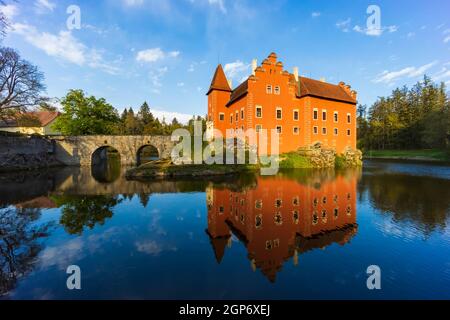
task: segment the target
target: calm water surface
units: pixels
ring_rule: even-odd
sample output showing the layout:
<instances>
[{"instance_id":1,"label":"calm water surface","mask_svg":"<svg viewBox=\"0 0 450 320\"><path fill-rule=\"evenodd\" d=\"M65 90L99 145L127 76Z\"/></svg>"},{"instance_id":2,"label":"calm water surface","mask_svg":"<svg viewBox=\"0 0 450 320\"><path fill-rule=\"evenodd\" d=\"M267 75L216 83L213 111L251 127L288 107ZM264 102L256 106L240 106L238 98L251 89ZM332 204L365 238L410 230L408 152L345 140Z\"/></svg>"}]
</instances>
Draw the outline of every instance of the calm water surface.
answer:
<instances>
[{"instance_id":1,"label":"calm water surface","mask_svg":"<svg viewBox=\"0 0 450 320\"><path fill-rule=\"evenodd\" d=\"M73 168L0 176L0 299L260 299L291 299L366 298L371 299L450 298L450 167L430 165L367 161L364 170L332 171L286 171L274 177L243 176L213 181L128 182L124 179L120 168L110 167L97 170ZM66 267L77 264L82 269L82 291L69 291L66 287ZM369 291L366 286L368 265L379 265L382 272L382 291Z\"/></svg>"}]
</instances>

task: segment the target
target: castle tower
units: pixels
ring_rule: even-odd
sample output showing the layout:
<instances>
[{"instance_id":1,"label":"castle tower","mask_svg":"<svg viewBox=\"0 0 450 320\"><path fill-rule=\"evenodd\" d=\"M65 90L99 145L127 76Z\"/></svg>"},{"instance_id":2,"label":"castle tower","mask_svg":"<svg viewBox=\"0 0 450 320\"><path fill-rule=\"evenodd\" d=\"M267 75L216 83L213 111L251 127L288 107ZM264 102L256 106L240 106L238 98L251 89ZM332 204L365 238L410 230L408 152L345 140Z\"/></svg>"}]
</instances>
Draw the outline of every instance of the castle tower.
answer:
<instances>
[{"instance_id":1,"label":"castle tower","mask_svg":"<svg viewBox=\"0 0 450 320\"><path fill-rule=\"evenodd\" d=\"M216 70L209 89L207 94L208 98L208 115L207 124L208 132L211 133L213 129L218 129L225 133L225 128L224 124L225 122L225 117L227 114L226 105L230 99L231 95L232 89L221 64L219 64ZM209 133L208 136L212 136ZM221 122L222 126L219 125Z\"/></svg>"}]
</instances>

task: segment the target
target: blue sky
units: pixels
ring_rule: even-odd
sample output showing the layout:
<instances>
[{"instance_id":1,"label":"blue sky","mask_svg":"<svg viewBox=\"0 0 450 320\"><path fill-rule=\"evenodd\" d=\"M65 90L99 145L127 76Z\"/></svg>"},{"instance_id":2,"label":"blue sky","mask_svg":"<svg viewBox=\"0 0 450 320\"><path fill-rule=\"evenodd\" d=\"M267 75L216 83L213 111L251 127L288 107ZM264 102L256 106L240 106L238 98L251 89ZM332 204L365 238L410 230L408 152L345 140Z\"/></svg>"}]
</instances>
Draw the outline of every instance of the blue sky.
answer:
<instances>
[{"instance_id":1,"label":"blue sky","mask_svg":"<svg viewBox=\"0 0 450 320\"><path fill-rule=\"evenodd\" d=\"M450 2L445 0L421 1L368 1L358 0L352 1L304 0L300 1L202 0L18 0L1 9L9 17L11 27L2 45L17 48L24 58L37 65L45 73L48 96L61 98L71 88L80 88L91 94L104 98L121 111L125 107L138 108L146 99L156 115L184 119L193 114L205 114L207 109L206 92L218 62L222 63L235 86L249 73L251 60L255 58L260 62L274 50L290 72L297 65L301 74L334 83L345 81L359 92L359 103L371 105L378 96L386 95L397 86L413 84L426 73L439 81L443 81L450 85ZM367 7L373 4L381 8L381 29L374 33L367 30ZM70 5L77 5L81 11L81 30L68 30L66 22L69 16L66 11Z\"/></svg>"}]
</instances>

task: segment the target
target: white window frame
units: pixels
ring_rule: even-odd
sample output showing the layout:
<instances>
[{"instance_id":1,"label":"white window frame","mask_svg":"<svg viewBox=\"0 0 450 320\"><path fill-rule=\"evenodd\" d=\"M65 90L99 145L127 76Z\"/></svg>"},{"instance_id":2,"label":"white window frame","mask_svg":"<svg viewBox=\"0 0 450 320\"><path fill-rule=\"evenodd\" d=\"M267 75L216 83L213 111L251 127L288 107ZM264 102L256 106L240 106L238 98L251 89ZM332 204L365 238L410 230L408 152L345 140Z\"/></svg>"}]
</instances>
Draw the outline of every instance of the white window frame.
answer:
<instances>
[{"instance_id":1,"label":"white window frame","mask_svg":"<svg viewBox=\"0 0 450 320\"><path fill-rule=\"evenodd\" d=\"M275 86L274 89L274 94L276 95L280 95L281 94L281 90L280 86Z\"/></svg>"},{"instance_id":2,"label":"white window frame","mask_svg":"<svg viewBox=\"0 0 450 320\"><path fill-rule=\"evenodd\" d=\"M263 128L261 124L257 124L255 127L255 129L256 133L260 133L261 132Z\"/></svg>"},{"instance_id":3,"label":"white window frame","mask_svg":"<svg viewBox=\"0 0 450 320\"><path fill-rule=\"evenodd\" d=\"M245 119L245 115L244 108L241 108L241 112L240 110L241 114L240 113L241 116L241 120L244 120Z\"/></svg>"},{"instance_id":4,"label":"white window frame","mask_svg":"<svg viewBox=\"0 0 450 320\"><path fill-rule=\"evenodd\" d=\"M347 113L347 123L350 124L352 123L352 120L351 113Z\"/></svg>"},{"instance_id":5,"label":"white window frame","mask_svg":"<svg viewBox=\"0 0 450 320\"><path fill-rule=\"evenodd\" d=\"M294 109L293 112L293 121L299 121L300 116L299 109ZM298 116L297 119L295 119L295 115L296 111Z\"/></svg>"},{"instance_id":6,"label":"white window frame","mask_svg":"<svg viewBox=\"0 0 450 320\"><path fill-rule=\"evenodd\" d=\"M295 135L299 135L300 131L300 128L298 126L294 126L293 129L293 134ZM295 129L297 129L297 133L296 134Z\"/></svg>"},{"instance_id":7,"label":"white window frame","mask_svg":"<svg viewBox=\"0 0 450 320\"><path fill-rule=\"evenodd\" d=\"M351 136L351 129L347 129L347 136Z\"/></svg>"},{"instance_id":8,"label":"white window frame","mask_svg":"<svg viewBox=\"0 0 450 320\"><path fill-rule=\"evenodd\" d=\"M282 120L283 118L283 109L281 107L277 107L276 110L276 120ZM279 119L278 116L278 111L282 112L281 113L281 117Z\"/></svg>"},{"instance_id":9,"label":"white window frame","mask_svg":"<svg viewBox=\"0 0 450 320\"><path fill-rule=\"evenodd\" d=\"M255 109L255 117L259 119L263 118L263 110L262 106L258 106L258 104ZM258 109L262 110L261 111L261 115L259 117L258 114Z\"/></svg>"},{"instance_id":10,"label":"white window frame","mask_svg":"<svg viewBox=\"0 0 450 320\"><path fill-rule=\"evenodd\" d=\"M314 135L318 135L318 126L313 126L313 133Z\"/></svg>"},{"instance_id":11,"label":"white window frame","mask_svg":"<svg viewBox=\"0 0 450 320\"><path fill-rule=\"evenodd\" d=\"M268 94L272 94L273 93L273 89L272 85L267 85L266 88L266 93Z\"/></svg>"},{"instance_id":12,"label":"white window frame","mask_svg":"<svg viewBox=\"0 0 450 320\"><path fill-rule=\"evenodd\" d=\"M333 115L333 119L334 123L338 123L339 118L339 114L336 110Z\"/></svg>"},{"instance_id":13,"label":"white window frame","mask_svg":"<svg viewBox=\"0 0 450 320\"><path fill-rule=\"evenodd\" d=\"M282 134L283 132L283 130L282 125L277 125L276 128L277 134ZM278 128L280 128L280 131L278 131Z\"/></svg>"},{"instance_id":14,"label":"white window frame","mask_svg":"<svg viewBox=\"0 0 450 320\"><path fill-rule=\"evenodd\" d=\"M319 110L318 108L314 108L313 111L313 119L314 121L318 121L319 119ZM317 118L315 118L315 114L317 113Z\"/></svg>"},{"instance_id":15,"label":"white window frame","mask_svg":"<svg viewBox=\"0 0 450 320\"><path fill-rule=\"evenodd\" d=\"M322 110L322 117L321 117L323 122L326 122L328 118L327 111L328 110ZM325 118L324 120L324 116L325 114Z\"/></svg>"},{"instance_id":16,"label":"white window frame","mask_svg":"<svg viewBox=\"0 0 450 320\"><path fill-rule=\"evenodd\" d=\"M322 135L327 135L328 131L327 132L327 127L322 127L322 131L321 129L322 133ZM325 129L325 134L324 132Z\"/></svg>"},{"instance_id":17,"label":"white window frame","mask_svg":"<svg viewBox=\"0 0 450 320\"><path fill-rule=\"evenodd\" d=\"M239 120L239 113L238 109L235 113L235 122L237 123Z\"/></svg>"},{"instance_id":18,"label":"white window frame","mask_svg":"<svg viewBox=\"0 0 450 320\"><path fill-rule=\"evenodd\" d=\"M219 121L225 121L225 113L221 113L223 112L219 113ZM223 119L221 119L221 116L223 116Z\"/></svg>"},{"instance_id":19,"label":"white window frame","mask_svg":"<svg viewBox=\"0 0 450 320\"><path fill-rule=\"evenodd\" d=\"M338 128L334 128L333 132L334 136L338 136Z\"/></svg>"}]
</instances>

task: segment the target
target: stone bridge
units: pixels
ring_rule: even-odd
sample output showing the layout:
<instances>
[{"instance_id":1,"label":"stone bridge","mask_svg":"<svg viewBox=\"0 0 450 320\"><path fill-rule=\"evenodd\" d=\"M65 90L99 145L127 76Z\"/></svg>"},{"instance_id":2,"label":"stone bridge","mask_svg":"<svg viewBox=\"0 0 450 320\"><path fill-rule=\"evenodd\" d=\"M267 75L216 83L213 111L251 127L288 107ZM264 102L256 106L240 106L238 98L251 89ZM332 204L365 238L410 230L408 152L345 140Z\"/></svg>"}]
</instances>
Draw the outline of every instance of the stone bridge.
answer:
<instances>
[{"instance_id":1,"label":"stone bridge","mask_svg":"<svg viewBox=\"0 0 450 320\"><path fill-rule=\"evenodd\" d=\"M158 150L159 158L170 158L173 147L175 143L171 141L171 136L148 136L145 135L141 136L60 136L52 137L53 148L56 159L66 165L90 166L92 162L92 156L97 150L111 147L117 150L120 155L121 165L136 165L138 162L138 156L141 149L147 146L153 146Z\"/></svg>"}]
</instances>

